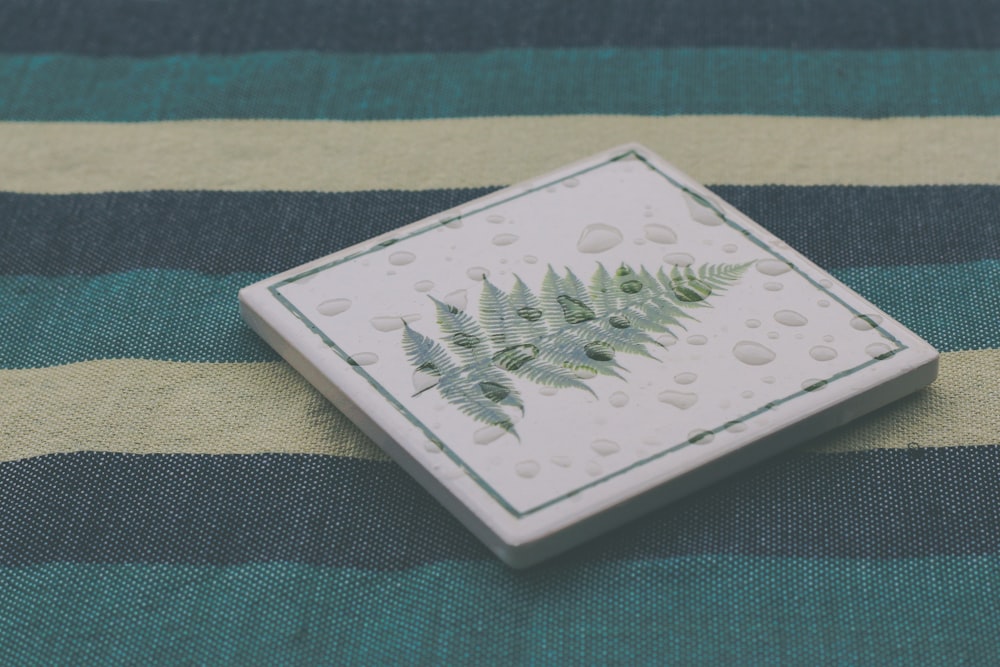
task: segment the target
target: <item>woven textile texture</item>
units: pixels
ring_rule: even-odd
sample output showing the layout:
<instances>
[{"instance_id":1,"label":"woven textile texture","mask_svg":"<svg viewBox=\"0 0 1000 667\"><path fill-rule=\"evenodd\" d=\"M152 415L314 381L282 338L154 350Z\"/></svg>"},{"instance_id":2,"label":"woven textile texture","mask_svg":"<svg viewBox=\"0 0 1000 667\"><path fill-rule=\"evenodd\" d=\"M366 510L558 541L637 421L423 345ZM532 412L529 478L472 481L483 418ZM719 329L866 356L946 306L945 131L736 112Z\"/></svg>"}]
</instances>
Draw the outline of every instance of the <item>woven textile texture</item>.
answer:
<instances>
[{"instance_id":1,"label":"woven textile texture","mask_svg":"<svg viewBox=\"0 0 1000 667\"><path fill-rule=\"evenodd\" d=\"M214 664L626 664L997 664L1000 660L1000 46L1000 4L987 0L839 0L487 1L429 0L172 0L37 0L0 6L0 665ZM240 322L235 293L251 282L627 140L649 145L925 338L942 352L940 378L928 389L526 572L507 569Z\"/></svg>"}]
</instances>

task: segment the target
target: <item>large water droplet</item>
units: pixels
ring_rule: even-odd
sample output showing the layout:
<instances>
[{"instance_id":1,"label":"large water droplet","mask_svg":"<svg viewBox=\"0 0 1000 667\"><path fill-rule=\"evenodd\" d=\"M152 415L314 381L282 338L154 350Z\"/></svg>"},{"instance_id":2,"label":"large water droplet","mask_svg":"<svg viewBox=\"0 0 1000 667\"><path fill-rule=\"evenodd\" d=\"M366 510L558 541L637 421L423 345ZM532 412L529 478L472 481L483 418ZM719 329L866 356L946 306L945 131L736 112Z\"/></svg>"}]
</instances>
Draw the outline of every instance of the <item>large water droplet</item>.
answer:
<instances>
[{"instance_id":1,"label":"large water droplet","mask_svg":"<svg viewBox=\"0 0 1000 667\"><path fill-rule=\"evenodd\" d=\"M481 428L475 431L473 437L475 443L483 445L491 443L507 433L507 430L500 426L493 425Z\"/></svg>"},{"instance_id":2,"label":"large water droplet","mask_svg":"<svg viewBox=\"0 0 1000 667\"><path fill-rule=\"evenodd\" d=\"M587 253L599 253L610 249L620 244L623 238L622 233L616 228L606 224L600 223L596 223L587 226L583 231L577 244L577 248L580 252Z\"/></svg>"},{"instance_id":3,"label":"large water droplet","mask_svg":"<svg viewBox=\"0 0 1000 667\"><path fill-rule=\"evenodd\" d=\"M865 348L865 352L874 359L882 360L891 357L895 352L890 346L884 343L878 342L869 345Z\"/></svg>"},{"instance_id":4,"label":"large water droplet","mask_svg":"<svg viewBox=\"0 0 1000 667\"><path fill-rule=\"evenodd\" d=\"M869 330L875 328L880 325L883 320L882 317L876 314L863 314L852 317L850 324L852 328L861 331Z\"/></svg>"},{"instance_id":5,"label":"large water droplet","mask_svg":"<svg viewBox=\"0 0 1000 667\"><path fill-rule=\"evenodd\" d=\"M319 303L316 309L321 315L328 316L334 316L344 312L351 306L352 302L348 299L332 299Z\"/></svg>"},{"instance_id":6,"label":"large water droplet","mask_svg":"<svg viewBox=\"0 0 1000 667\"><path fill-rule=\"evenodd\" d=\"M519 239L518 235L507 233L495 235L492 241L493 244L499 246L507 246L513 244Z\"/></svg>"},{"instance_id":7,"label":"large water droplet","mask_svg":"<svg viewBox=\"0 0 1000 667\"><path fill-rule=\"evenodd\" d=\"M353 355L348 358L348 363L357 366L367 366L376 363L379 359L378 355L372 352L362 352Z\"/></svg>"},{"instance_id":8,"label":"large water droplet","mask_svg":"<svg viewBox=\"0 0 1000 667\"><path fill-rule=\"evenodd\" d=\"M675 375L674 379L677 384L686 385L693 383L697 378L697 374L690 372L683 372Z\"/></svg>"},{"instance_id":9,"label":"large water droplet","mask_svg":"<svg viewBox=\"0 0 1000 667\"><path fill-rule=\"evenodd\" d=\"M596 439L591 444L591 449L602 456L610 456L620 451L621 447L617 442L605 439Z\"/></svg>"},{"instance_id":10,"label":"large water droplet","mask_svg":"<svg viewBox=\"0 0 1000 667\"><path fill-rule=\"evenodd\" d=\"M763 260L759 260L755 265L756 269L762 274L770 276L777 276L786 273L792 268L788 263L774 259L765 259Z\"/></svg>"},{"instance_id":11,"label":"large water droplet","mask_svg":"<svg viewBox=\"0 0 1000 667\"><path fill-rule=\"evenodd\" d=\"M709 207L709 202L700 196L688 193L684 193L684 199L692 219L702 224L709 226L716 226L721 225L723 221L717 213Z\"/></svg>"},{"instance_id":12,"label":"large water droplet","mask_svg":"<svg viewBox=\"0 0 1000 667\"><path fill-rule=\"evenodd\" d=\"M795 311L789 310L780 310L774 313L774 320L783 325L795 327L807 325L808 321L803 315Z\"/></svg>"},{"instance_id":13,"label":"large water droplet","mask_svg":"<svg viewBox=\"0 0 1000 667\"><path fill-rule=\"evenodd\" d=\"M831 347L825 346L814 346L809 351L810 356L817 361L830 361L837 357L837 351Z\"/></svg>"},{"instance_id":14,"label":"large water droplet","mask_svg":"<svg viewBox=\"0 0 1000 667\"><path fill-rule=\"evenodd\" d=\"M415 282L414 289L419 292L428 292L433 289L435 285L432 281L426 280Z\"/></svg>"},{"instance_id":15,"label":"large water droplet","mask_svg":"<svg viewBox=\"0 0 1000 667\"><path fill-rule=\"evenodd\" d=\"M465 310L467 303L467 290L456 290L446 295L442 300L443 303L457 310Z\"/></svg>"},{"instance_id":16,"label":"large water droplet","mask_svg":"<svg viewBox=\"0 0 1000 667\"><path fill-rule=\"evenodd\" d=\"M668 390L661 392L658 396L658 400L682 410L685 410L693 406L698 400L697 394L693 393L681 392Z\"/></svg>"},{"instance_id":17,"label":"large water droplet","mask_svg":"<svg viewBox=\"0 0 1000 667\"><path fill-rule=\"evenodd\" d=\"M644 235L646 239L653 242L663 244L672 244L677 242L677 236L675 232L667 226L659 224L648 224L644 226Z\"/></svg>"},{"instance_id":18,"label":"large water droplet","mask_svg":"<svg viewBox=\"0 0 1000 667\"><path fill-rule=\"evenodd\" d=\"M712 432L701 429L697 429L690 432L688 436L688 442L692 444L702 445L706 445L710 443L714 440L714 435Z\"/></svg>"},{"instance_id":19,"label":"large water droplet","mask_svg":"<svg viewBox=\"0 0 1000 667\"><path fill-rule=\"evenodd\" d=\"M613 393L609 398L609 403L614 407L624 407L629 401L629 396L623 392L619 391Z\"/></svg>"},{"instance_id":20,"label":"large water droplet","mask_svg":"<svg viewBox=\"0 0 1000 667\"><path fill-rule=\"evenodd\" d=\"M756 366L763 365L769 363L775 359L776 355L772 350L758 343L751 341L739 341L733 348L733 354L739 360L749 365Z\"/></svg>"},{"instance_id":21,"label":"large water droplet","mask_svg":"<svg viewBox=\"0 0 1000 667\"><path fill-rule=\"evenodd\" d=\"M470 267L466 272L467 277L473 280L479 281L483 280L490 275L489 270L483 267Z\"/></svg>"},{"instance_id":22,"label":"large water droplet","mask_svg":"<svg viewBox=\"0 0 1000 667\"><path fill-rule=\"evenodd\" d=\"M404 325L421 319L419 314L414 313L401 316L381 316L370 319L371 325L380 332L389 332L403 328Z\"/></svg>"},{"instance_id":23,"label":"large water droplet","mask_svg":"<svg viewBox=\"0 0 1000 667\"><path fill-rule=\"evenodd\" d=\"M686 339L687 343L691 345L698 346L704 345L708 342L708 338L703 335L698 334L690 336Z\"/></svg>"},{"instance_id":24,"label":"large water droplet","mask_svg":"<svg viewBox=\"0 0 1000 667\"><path fill-rule=\"evenodd\" d=\"M416 259L416 255L414 253L406 251L397 251L389 255L389 263L396 266L403 266L411 263Z\"/></svg>"},{"instance_id":25,"label":"large water droplet","mask_svg":"<svg viewBox=\"0 0 1000 667\"><path fill-rule=\"evenodd\" d=\"M541 468L540 464L536 461L532 460L525 460L515 464L515 470L518 476L528 479L534 478L540 472Z\"/></svg>"},{"instance_id":26,"label":"large water droplet","mask_svg":"<svg viewBox=\"0 0 1000 667\"><path fill-rule=\"evenodd\" d=\"M671 253L663 257L663 261L668 264L683 267L689 266L695 261L693 256L687 253Z\"/></svg>"}]
</instances>

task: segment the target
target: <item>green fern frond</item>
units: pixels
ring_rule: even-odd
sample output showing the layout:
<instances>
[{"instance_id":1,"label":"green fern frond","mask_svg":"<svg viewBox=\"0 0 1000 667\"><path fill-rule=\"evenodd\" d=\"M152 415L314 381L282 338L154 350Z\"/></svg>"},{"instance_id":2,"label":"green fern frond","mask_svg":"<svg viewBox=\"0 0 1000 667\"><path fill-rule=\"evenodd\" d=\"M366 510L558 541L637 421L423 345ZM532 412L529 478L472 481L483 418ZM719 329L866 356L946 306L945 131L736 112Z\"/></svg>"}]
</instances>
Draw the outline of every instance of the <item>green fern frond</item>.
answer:
<instances>
[{"instance_id":1,"label":"green fern frond","mask_svg":"<svg viewBox=\"0 0 1000 667\"><path fill-rule=\"evenodd\" d=\"M697 272L697 277L702 281L710 286L717 293L721 293L742 277L745 272L754 262L739 264L728 264L706 265L700 266Z\"/></svg>"},{"instance_id":2,"label":"green fern frond","mask_svg":"<svg viewBox=\"0 0 1000 667\"><path fill-rule=\"evenodd\" d=\"M475 319L465 312L431 297L437 311L437 322L445 336L444 340L454 354L465 364L474 364L488 361L490 357L490 346L486 334Z\"/></svg>"}]
</instances>

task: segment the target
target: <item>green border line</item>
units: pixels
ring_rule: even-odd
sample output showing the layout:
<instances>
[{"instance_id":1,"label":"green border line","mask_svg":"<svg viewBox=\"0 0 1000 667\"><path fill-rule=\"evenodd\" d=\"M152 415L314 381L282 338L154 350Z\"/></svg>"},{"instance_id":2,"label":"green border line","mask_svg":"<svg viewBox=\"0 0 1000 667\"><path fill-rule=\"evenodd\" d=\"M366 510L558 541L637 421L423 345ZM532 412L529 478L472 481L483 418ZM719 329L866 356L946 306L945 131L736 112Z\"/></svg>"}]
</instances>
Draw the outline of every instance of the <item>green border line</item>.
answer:
<instances>
[{"instance_id":1,"label":"green border line","mask_svg":"<svg viewBox=\"0 0 1000 667\"><path fill-rule=\"evenodd\" d=\"M577 494L686 447L699 445L691 438L524 511L517 510L438 436L363 368L352 361L351 357L284 296L279 291L284 286L368 254L380 251L397 243L460 220L467 215L475 215L624 159L634 158L667 181L671 185L685 193L705 200L712 211L731 228L739 232L755 245L786 265L819 291L832 299L857 318L866 316L831 292L828 287L815 280L747 229L731 219L710 200L665 173L636 151L632 149L594 165L463 214L443 218L399 238L392 238L346 256L282 280L268 287L273 296L323 342L359 374L443 452L505 510L518 519L550 507ZM832 382L854 374L884 359L909 348L878 324L871 327L898 347L884 357L872 359L860 365L818 380L825 386ZM771 401L763 406L714 428L700 433L715 435L732 426L749 420L767 411L812 392L802 389L785 397Z\"/></svg>"}]
</instances>

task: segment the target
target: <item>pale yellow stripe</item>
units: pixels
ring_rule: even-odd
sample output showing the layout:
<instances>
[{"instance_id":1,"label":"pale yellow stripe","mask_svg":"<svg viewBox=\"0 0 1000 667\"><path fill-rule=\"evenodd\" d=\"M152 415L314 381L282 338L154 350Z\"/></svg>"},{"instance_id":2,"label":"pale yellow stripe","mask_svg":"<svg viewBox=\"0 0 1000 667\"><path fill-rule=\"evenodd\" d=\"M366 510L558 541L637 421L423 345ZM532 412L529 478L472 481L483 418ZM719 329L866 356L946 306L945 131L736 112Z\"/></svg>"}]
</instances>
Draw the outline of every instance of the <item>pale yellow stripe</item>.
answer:
<instances>
[{"instance_id":1,"label":"pale yellow stripe","mask_svg":"<svg viewBox=\"0 0 1000 667\"><path fill-rule=\"evenodd\" d=\"M0 460L10 460L52 453L91 450L137 453L248 454L269 452L321 454L386 461L386 457L342 415L284 363L207 364L136 360L110 360L79 363L52 368L0 371L3 400L0 404ZM1000 350L946 353L942 355L939 379L929 388L804 446L803 451L828 453L913 446L938 447L1000 443Z\"/></svg>"},{"instance_id":2,"label":"pale yellow stripe","mask_svg":"<svg viewBox=\"0 0 1000 667\"><path fill-rule=\"evenodd\" d=\"M513 183L629 140L644 143L702 182L721 184L861 185L1000 184L1000 117L956 117L865 119L740 116L567 116L478 118L377 122L208 120L130 124L0 122L0 190L30 193L65 193L162 189L328 191L470 187Z\"/></svg>"}]
</instances>

